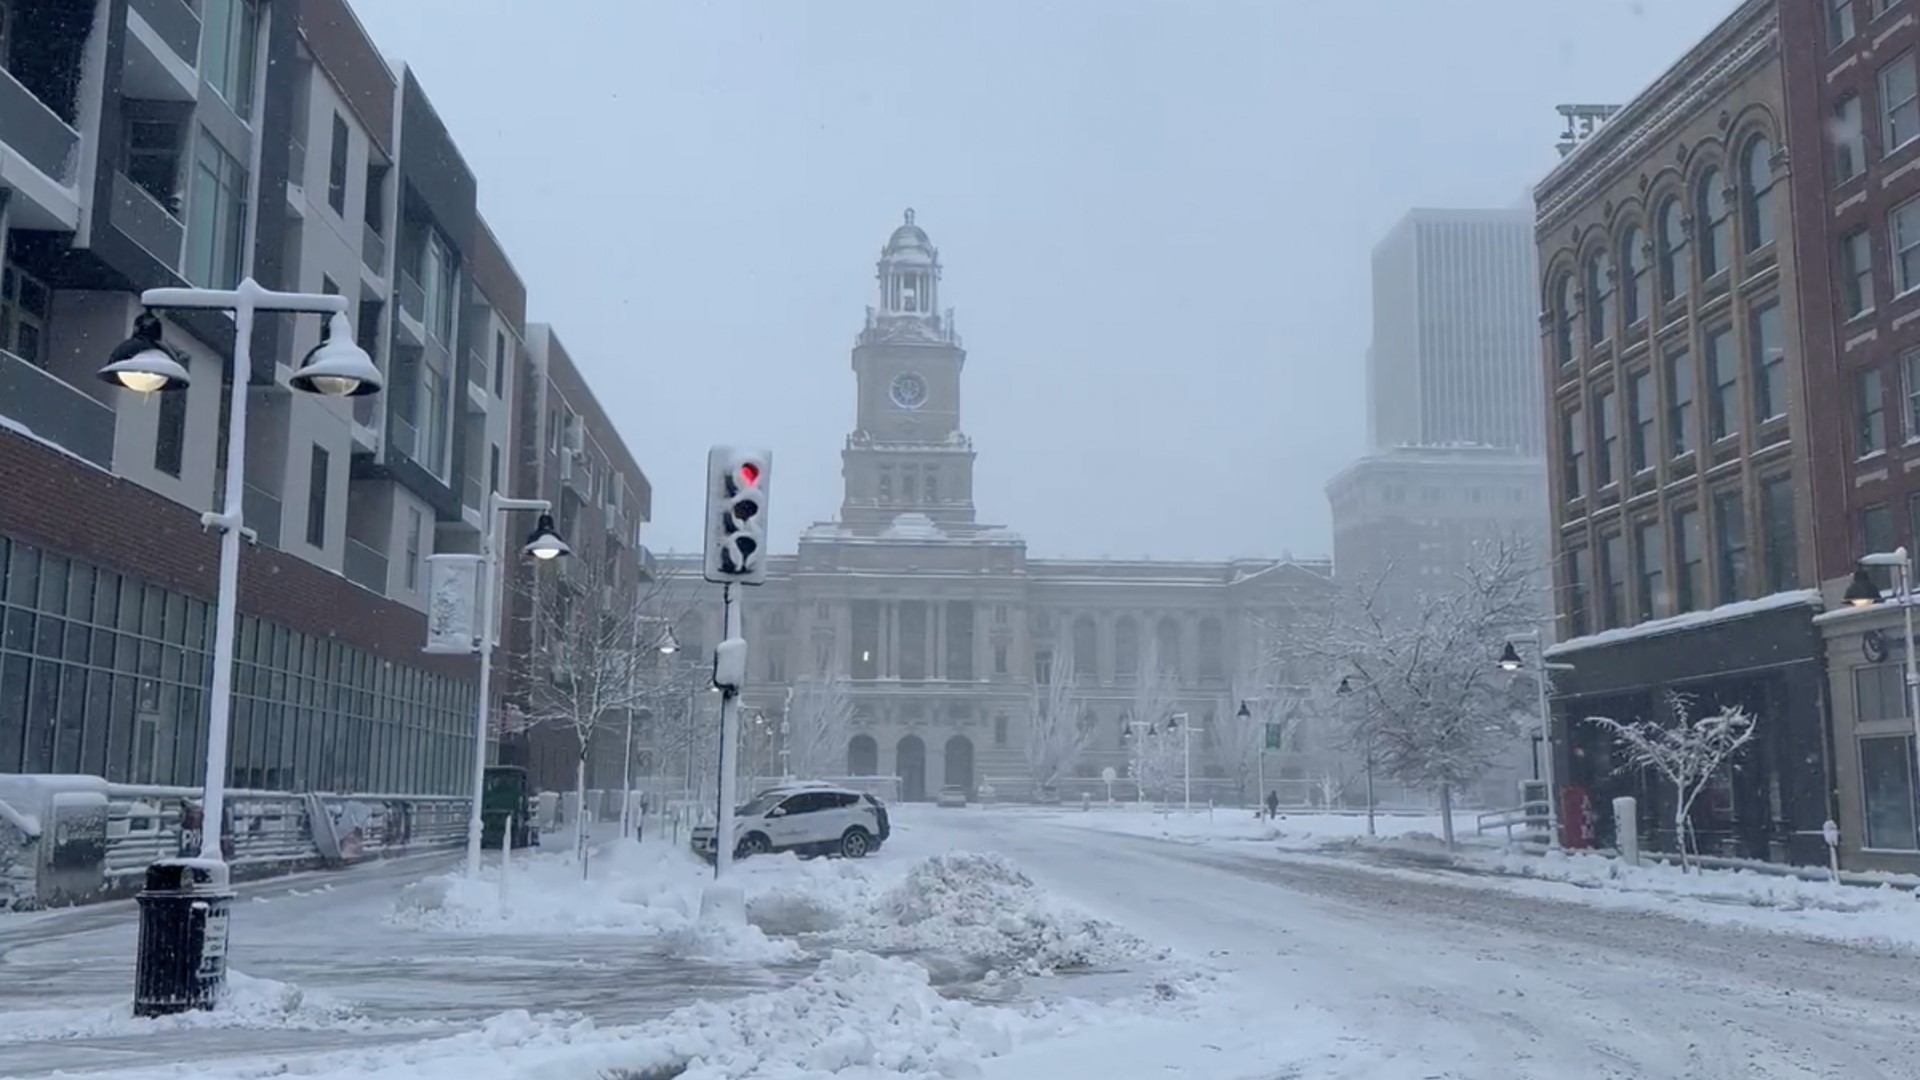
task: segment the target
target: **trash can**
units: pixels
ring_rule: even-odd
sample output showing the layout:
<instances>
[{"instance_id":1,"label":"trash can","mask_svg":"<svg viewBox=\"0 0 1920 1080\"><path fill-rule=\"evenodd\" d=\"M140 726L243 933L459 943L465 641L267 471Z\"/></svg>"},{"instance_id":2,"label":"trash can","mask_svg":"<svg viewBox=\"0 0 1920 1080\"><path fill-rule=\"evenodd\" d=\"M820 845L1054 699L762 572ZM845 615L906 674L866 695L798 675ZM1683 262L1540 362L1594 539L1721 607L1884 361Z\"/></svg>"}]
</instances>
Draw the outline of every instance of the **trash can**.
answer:
<instances>
[{"instance_id":1,"label":"trash can","mask_svg":"<svg viewBox=\"0 0 1920 1080\"><path fill-rule=\"evenodd\" d=\"M195 858L159 860L148 867L144 889L136 897L140 914L134 1010L137 1017L152 1017L213 1008L225 981L229 910L233 896L229 886L229 868L223 861Z\"/></svg>"}]
</instances>

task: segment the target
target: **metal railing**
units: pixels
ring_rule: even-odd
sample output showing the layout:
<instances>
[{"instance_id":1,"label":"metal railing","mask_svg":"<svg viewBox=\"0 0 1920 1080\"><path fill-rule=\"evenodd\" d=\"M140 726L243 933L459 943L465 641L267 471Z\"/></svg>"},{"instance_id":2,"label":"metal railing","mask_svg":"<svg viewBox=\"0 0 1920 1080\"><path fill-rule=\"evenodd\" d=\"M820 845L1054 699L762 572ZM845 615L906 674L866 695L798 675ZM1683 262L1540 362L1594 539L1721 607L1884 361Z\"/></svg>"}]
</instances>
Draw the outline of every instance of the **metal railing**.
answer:
<instances>
[{"instance_id":1,"label":"metal railing","mask_svg":"<svg viewBox=\"0 0 1920 1080\"><path fill-rule=\"evenodd\" d=\"M469 350L469 362L466 369L467 381L485 390L490 386L491 364L478 348Z\"/></svg>"},{"instance_id":2,"label":"metal railing","mask_svg":"<svg viewBox=\"0 0 1920 1080\"><path fill-rule=\"evenodd\" d=\"M405 270L400 270L397 275L399 285L398 289L400 308L414 321L424 323L425 313L425 296L423 287L413 274Z\"/></svg>"},{"instance_id":3,"label":"metal railing","mask_svg":"<svg viewBox=\"0 0 1920 1080\"><path fill-rule=\"evenodd\" d=\"M304 141L297 136L292 136L288 142L288 183L304 188L306 181L307 153Z\"/></svg>"},{"instance_id":4,"label":"metal railing","mask_svg":"<svg viewBox=\"0 0 1920 1080\"><path fill-rule=\"evenodd\" d=\"M385 595L388 587L389 564L387 556L382 552L358 540L347 538L343 570L346 577L355 584L381 595Z\"/></svg>"},{"instance_id":5,"label":"metal railing","mask_svg":"<svg viewBox=\"0 0 1920 1080\"><path fill-rule=\"evenodd\" d=\"M191 67L197 63L201 33L201 21L191 6L183 0L131 0L130 7L141 14L155 32L174 52L177 58Z\"/></svg>"},{"instance_id":6,"label":"metal railing","mask_svg":"<svg viewBox=\"0 0 1920 1080\"><path fill-rule=\"evenodd\" d=\"M4 143L29 164L57 183L66 184L69 180L75 151L80 139L79 133L9 72L0 68L0 131L5 131Z\"/></svg>"},{"instance_id":7,"label":"metal railing","mask_svg":"<svg viewBox=\"0 0 1920 1080\"><path fill-rule=\"evenodd\" d=\"M419 442L418 429L412 421L397 416L392 418L389 427L389 437L392 448L410 459L419 460Z\"/></svg>"},{"instance_id":8,"label":"metal railing","mask_svg":"<svg viewBox=\"0 0 1920 1080\"><path fill-rule=\"evenodd\" d=\"M1495 829L1503 831L1506 842L1511 843L1514 838L1514 829L1517 825L1523 829L1523 839L1528 842L1545 843L1549 837L1549 804L1545 799L1525 802L1519 806L1481 813L1476 816L1476 833L1482 836Z\"/></svg>"}]
</instances>

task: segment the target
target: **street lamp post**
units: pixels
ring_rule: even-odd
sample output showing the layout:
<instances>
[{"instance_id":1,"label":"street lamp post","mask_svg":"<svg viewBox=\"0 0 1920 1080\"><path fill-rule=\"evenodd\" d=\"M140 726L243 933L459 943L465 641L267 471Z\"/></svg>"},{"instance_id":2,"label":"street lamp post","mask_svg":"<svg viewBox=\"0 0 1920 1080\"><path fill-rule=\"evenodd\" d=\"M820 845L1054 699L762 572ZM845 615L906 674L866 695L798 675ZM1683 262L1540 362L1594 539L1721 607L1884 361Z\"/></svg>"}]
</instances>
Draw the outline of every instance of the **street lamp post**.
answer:
<instances>
[{"instance_id":1,"label":"street lamp post","mask_svg":"<svg viewBox=\"0 0 1920 1080\"><path fill-rule=\"evenodd\" d=\"M1171 714L1168 719L1168 729L1181 731L1183 746L1183 810L1191 813L1191 735L1198 729L1188 723L1189 714L1182 712Z\"/></svg>"},{"instance_id":2,"label":"street lamp post","mask_svg":"<svg viewBox=\"0 0 1920 1080\"><path fill-rule=\"evenodd\" d=\"M467 843L467 873L472 878L480 874L483 824L482 808L485 778L493 644L499 588L498 550L504 543L504 519L509 512L532 512L540 514L536 527L521 550L523 555L544 562L570 554L570 550L555 529L549 500L508 498L490 492L482 541L482 575L477 648L479 655L475 737Z\"/></svg>"},{"instance_id":3,"label":"street lamp post","mask_svg":"<svg viewBox=\"0 0 1920 1080\"><path fill-rule=\"evenodd\" d=\"M1892 566L1897 572L1899 597L1903 613L1904 651L1904 674L1906 685L1906 703L1916 758L1916 768L1920 768L1920 658L1916 658L1913 591L1915 568L1912 556L1903 545L1891 552L1869 554L1862 557L1843 599L1854 608L1870 606L1883 600L1880 591L1865 569L1869 566Z\"/></svg>"},{"instance_id":4,"label":"street lamp post","mask_svg":"<svg viewBox=\"0 0 1920 1080\"><path fill-rule=\"evenodd\" d=\"M315 313L328 317L321 341L288 380L294 390L329 397L359 397L379 392L384 380L370 357L355 344L344 296L269 291L249 276L232 289L157 288L141 294L146 311L136 318L133 335L113 351L98 377L116 387L141 393L184 392L192 380L186 367L162 341L163 324L153 311L189 309L232 312L234 321L226 464L221 511L202 514L202 526L221 530L199 859L161 860L149 869L147 881L153 899L142 905L142 938L136 978L136 1014L147 1016L211 1007L225 974L224 961L202 968L201 957L225 956L229 872L223 860L222 831L227 774L241 539L247 533L243 519L248 388L252 376L251 345L257 312ZM172 934L198 923L207 940L188 962L179 958L184 942L159 939L163 905L195 903L197 915L175 920ZM153 913L156 928L149 934L148 913Z\"/></svg>"},{"instance_id":5,"label":"street lamp post","mask_svg":"<svg viewBox=\"0 0 1920 1080\"><path fill-rule=\"evenodd\" d=\"M1264 757L1266 749L1266 726L1263 721L1256 746L1256 766L1257 788L1255 795L1257 809L1262 808L1266 790L1264 778ZM1242 700L1236 713L1236 717L1243 726L1251 723L1251 711L1247 702Z\"/></svg>"},{"instance_id":6,"label":"street lamp post","mask_svg":"<svg viewBox=\"0 0 1920 1080\"><path fill-rule=\"evenodd\" d=\"M1557 851L1561 846L1558 799L1555 781L1555 755L1551 734L1551 717L1548 694L1549 672L1575 670L1572 664L1551 662L1546 659L1544 637L1539 629L1508 635L1502 652L1496 663L1507 672L1519 672L1525 665L1515 647L1515 642L1531 642L1538 658L1539 671L1535 672L1543 747L1543 769L1547 795L1548 848Z\"/></svg>"},{"instance_id":7,"label":"street lamp post","mask_svg":"<svg viewBox=\"0 0 1920 1080\"><path fill-rule=\"evenodd\" d=\"M627 711L625 737L625 755L623 763L623 798L620 821L620 832L623 839L630 833L632 822L631 805L633 801L632 773L633 763L633 708L629 707ZM672 655L680 648L669 624L651 648L656 674L660 663L659 658ZM649 716L653 717L652 708L649 706ZM656 729L659 721L655 718Z\"/></svg>"},{"instance_id":8,"label":"street lamp post","mask_svg":"<svg viewBox=\"0 0 1920 1080\"><path fill-rule=\"evenodd\" d=\"M1371 731L1369 731L1364 743L1364 764L1367 836L1372 837L1376 836L1374 775L1374 751ZM1350 700L1354 691L1349 677L1343 676L1336 689L1336 695L1341 703Z\"/></svg>"},{"instance_id":9,"label":"street lamp post","mask_svg":"<svg viewBox=\"0 0 1920 1080\"><path fill-rule=\"evenodd\" d=\"M1133 772L1136 785L1136 803L1144 806L1144 776L1145 756L1147 751L1145 737L1158 735L1154 725L1146 721L1130 720L1122 735L1132 743L1134 760Z\"/></svg>"}]
</instances>

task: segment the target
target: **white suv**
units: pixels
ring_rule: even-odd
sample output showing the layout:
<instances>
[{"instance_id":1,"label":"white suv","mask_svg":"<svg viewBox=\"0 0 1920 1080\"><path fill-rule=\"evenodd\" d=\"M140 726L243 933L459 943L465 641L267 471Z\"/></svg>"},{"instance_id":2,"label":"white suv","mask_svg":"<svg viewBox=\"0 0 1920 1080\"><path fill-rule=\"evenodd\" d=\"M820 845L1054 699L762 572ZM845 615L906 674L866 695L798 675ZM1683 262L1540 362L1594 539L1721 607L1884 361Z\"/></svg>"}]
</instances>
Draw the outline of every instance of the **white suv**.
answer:
<instances>
[{"instance_id":1,"label":"white suv","mask_svg":"<svg viewBox=\"0 0 1920 1080\"><path fill-rule=\"evenodd\" d=\"M879 849L891 834L886 807L874 796L841 787L814 783L767 789L734 811L735 858L771 852L792 851L805 857L823 855L859 858ZM693 829L690 842L695 852L710 860L715 856L714 827L702 826Z\"/></svg>"}]
</instances>

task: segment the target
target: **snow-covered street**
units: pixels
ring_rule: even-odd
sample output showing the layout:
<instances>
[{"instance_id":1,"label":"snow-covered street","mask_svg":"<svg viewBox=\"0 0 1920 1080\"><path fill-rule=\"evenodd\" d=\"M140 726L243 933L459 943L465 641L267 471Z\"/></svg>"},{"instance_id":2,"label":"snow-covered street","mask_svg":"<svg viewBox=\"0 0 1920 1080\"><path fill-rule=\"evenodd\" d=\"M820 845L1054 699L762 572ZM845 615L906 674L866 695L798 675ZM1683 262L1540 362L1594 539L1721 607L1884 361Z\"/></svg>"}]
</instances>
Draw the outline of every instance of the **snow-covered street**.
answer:
<instances>
[{"instance_id":1,"label":"snow-covered street","mask_svg":"<svg viewBox=\"0 0 1920 1080\"><path fill-rule=\"evenodd\" d=\"M1603 889L1542 881L1519 893L1494 878L1302 853L1249 837L1215 844L1088 828L1059 812L903 807L894 842L866 863L756 859L742 866L754 929L703 939L695 917L698 870L664 848L603 859L591 888L571 901L558 863L528 865L507 910L493 906L493 891L442 876L454 859L417 859L245 888L234 919L235 1006L212 1015L143 1023L125 1017L134 919L128 904L0 919L0 1075L265 1076L284 1069L315 1077L585 1078L705 1060L686 1076L981 1076L993 1080L1083 1075L1261 1080L1278 1076L1397 1078L1911 1078L1920 1049L1912 1002L1920 998L1920 963L1903 948L1807 938L1783 921L1775 932L1592 902ZM1040 888L1004 879L1004 863L927 859L950 851L997 852Z\"/></svg>"}]
</instances>

